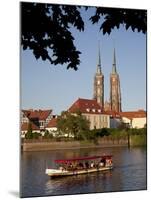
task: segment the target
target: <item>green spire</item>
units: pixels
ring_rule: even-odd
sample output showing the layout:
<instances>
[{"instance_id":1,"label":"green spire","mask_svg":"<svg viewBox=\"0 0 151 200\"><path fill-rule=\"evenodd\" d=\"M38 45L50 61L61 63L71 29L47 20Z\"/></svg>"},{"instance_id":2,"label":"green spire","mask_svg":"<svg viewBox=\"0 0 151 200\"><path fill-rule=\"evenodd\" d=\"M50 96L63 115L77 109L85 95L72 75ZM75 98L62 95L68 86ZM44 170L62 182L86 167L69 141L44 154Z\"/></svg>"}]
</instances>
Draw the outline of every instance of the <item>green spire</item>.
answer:
<instances>
[{"instance_id":1,"label":"green spire","mask_svg":"<svg viewBox=\"0 0 151 200\"><path fill-rule=\"evenodd\" d=\"M116 68L116 60L115 49L114 47L113 59L113 63L112 72L113 74L117 73Z\"/></svg>"},{"instance_id":2,"label":"green spire","mask_svg":"<svg viewBox=\"0 0 151 200\"><path fill-rule=\"evenodd\" d=\"M98 44L98 62L97 69L97 73L101 73L101 63L100 50L100 46Z\"/></svg>"}]
</instances>

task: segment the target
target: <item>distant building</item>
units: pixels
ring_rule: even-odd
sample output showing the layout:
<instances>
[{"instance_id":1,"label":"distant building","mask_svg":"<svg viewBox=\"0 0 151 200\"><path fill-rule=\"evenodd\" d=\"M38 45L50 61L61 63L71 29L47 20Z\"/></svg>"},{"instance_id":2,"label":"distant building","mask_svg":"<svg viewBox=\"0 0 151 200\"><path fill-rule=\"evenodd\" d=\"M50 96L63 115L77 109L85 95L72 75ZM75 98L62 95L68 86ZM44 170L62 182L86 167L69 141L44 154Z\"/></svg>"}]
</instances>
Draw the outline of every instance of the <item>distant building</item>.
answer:
<instances>
[{"instance_id":1,"label":"distant building","mask_svg":"<svg viewBox=\"0 0 151 200\"><path fill-rule=\"evenodd\" d=\"M28 124L31 123L32 125L32 131L34 132L38 132L42 134L43 136L46 126L47 128L47 126L49 122L52 118L53 117L52 114L52 110L36 110L31 109L27 110L22 110L21 113L21 132L23 137L24 137L23 135L27 133L28 128Z\"/></svg>"},{"instance_id":2,"label":"distant building","mask_svg":"<svg viewBox=\"0 0 151 200\"><path fill-rule=\"evenodd\" d=\"M122 119L119 113L114 111L104 111L104 113L108 114L110 117L110 128L116 128L120 127L121 123L122 123Z\"/></svg>"},{"instance_id":3,"label":"distant building","mask_svg":"<svg viewBox=\"0 0 151 200\"><path fill-rule=\"evenodd\" d=\"M90 122L90 129L113 128L118 128L124 122L128 127L133 128L143 128L146 124L146 112L142 110L137 111L123 112L122 111L121 89L120 84L120 78L118 72L117 74L115 47L113 53L113 58L112 71L110 75L110 99L104 103L104 76L102 71L100 51L99 47L98 56L98 60L97 65L96 72L94 76L94 80L93 99L88 99L80 98L75 101L68 110L69 112L74 114L79 110L85 118ZM55 136L57 132L57 118L52 116L52 110L35 110L29 109L31 110L21 110L21 127L22 135L26 134L29 122L32 123L32 127L35 132L39 131L43 135L46 129Z\"/></svg>"},{"instance_id":4,"label":"distant building","mask_svg":"<svg viewBox=\"0 0 151 200\"><path fill-rule=\"evenodd\" d=\"M102 113L101 107L97 102L96 100L86 99L79 98L78 100L74 102L72 106L67 110L72 113L77 113L75 112L80 111L85 118L90 122L90 129L96 129L105 128L109 128L110 126L110 116L108 114Z\"/></svg>"},{"instance_id":5,"label":"distant building","mask_svg":"<svg viewBox=\"0 0 151 200\"><path fill-rule=\"evenodd\" d=\"M121 96L120 81L119 74L117 72L116 65L116 61L115 50L114 48L113 64L112 68L112 72L110 76L110 110L113 111L117 112L121 112L122 108L121 110Z\"/></svg>"},{"instance_id":6,"label":"distant building","mask_svg":"<svg viewBox=\"0 0 151 200\"><path fill-rule=\"evenodd\" d=\"M101 63L100 53L100 49L99 48L99 52L97 68L94 78L94 84L93 97L101 107L102 110L108 111L121 112L122 110L121 94L120 81L119 74L117 73L116 64L116 59L115 50L114 48L113 58L113 62L112 71L110 77L110 99L109 103L107 100L104 104L104 76L102 72Z\"/></svg>"},{"instance_id":7,"label":"distant building","mask_svg":"<svg viewBox=\"0 0 151 200\"><path fill-rule=\"evenodd\" d=\"M21 125L21 138L25 138L25 136L28 130L29 124L29 122L23 122ZM40 133L40 128L36 125L33 123L31 123L32 132L35 133L33 132Z\"/></svg>"},{"instance_id":8,"label":"distant building","mask_svg":"<svg viewBox=\"0 0 151 200\"><path fill-rule=\"evenodd\" d=\"M22 110L21 113L21 123L28 122L30 121L36 125L41 129L39 130L44 130L47 125L52 117L52 110L36 110L31 109L27 110Z\"/></svg>"},{"instance_id":9,"label":"distant building","mask_svg":"<svg viewBox=\"0 0 151 200\"><path fill-rule=\"evenodd\" d=\"M54 135L52 136L56 136L57 132L57 119L58 121L57 116L53 118L52 118L47 125L45 129L50 133Z\"/></svg>"},{"instance_id":10,"label":"distant building","mask_svg":"<svg viewBox=\"0 0 151 200\"><path fill-rule=\"evenodd\" d=\"M102 110L104 107L104 76L102 72L101 65L100 50L99 48L98 60L97 69L97 70L94 77L94 86L93 97L97 102L100 106Z\"/></svg>"},{"instance_id":11,"label":"distant building","mask_svg":"<svg viewBox=\"0 0 151 200\"><path fill-rule=\"evenodd\" d=\"M104 111L111 111L111 109L110 102L106 100L104 104Z\"/></svg>"},{"instance_id":12,"label":"distant building","mask_svg":"<svg viewBox=\"0 0 151 200\"><path fill-rule=\"evenodd\" d=\"M137 111L123 112L119 113L121 117L123 122L126 124L128 124L130 128L143 128L145 127L147 122L146 119L147 115L146 111L142 110L139 110Z\"/></svg>"}]
</instances>

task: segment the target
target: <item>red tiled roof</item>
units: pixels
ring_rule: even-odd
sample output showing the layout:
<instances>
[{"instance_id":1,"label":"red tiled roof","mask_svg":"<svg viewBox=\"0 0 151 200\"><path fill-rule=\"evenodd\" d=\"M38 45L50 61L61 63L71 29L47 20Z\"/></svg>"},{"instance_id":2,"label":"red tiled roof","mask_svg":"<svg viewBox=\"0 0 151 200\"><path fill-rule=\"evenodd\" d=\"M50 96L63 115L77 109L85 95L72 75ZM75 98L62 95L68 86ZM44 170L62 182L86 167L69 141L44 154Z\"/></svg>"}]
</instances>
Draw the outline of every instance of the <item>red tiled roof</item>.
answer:
<instances>
[{"instance_id":1,"label":"red tiled roof","mask_svg":"<svg viewBox=\"0 0 151 200\"><path fill-rule=\"evenodd\" d=\"M121 118L120 114L118 112L112 111L103 111L102 114L106 114L109 115L114 118Z\"/></svg>"},{"instance_id":2,"label":"red tiled roof","mask_svg":"<svg viewBox=\"0 0 151 200\"><path fill-rule=\"evenodd\" d=\"M75 111L79 110L83 113L98 114L102 113L101 112L101 107L97 102L96 100L87 99L83 99L79 98L76 102L74 102L72 106L67 110L70 112L77 112Z\"/></svg>"},{"instance_id":3,"label":"red tiled roof","mask_svg":"<svg viewBox=\"0 0 151 200\"><path fill-rule=\"evenodd\" d=\"M56 127L57 125L57 118L52 118L49 122L47 126L49 128Z\"/></svg>"},{"instance_id":4,"label":"red tiled roof","mask_svg":"<svg viewBox=\"0 0 151 200\"><path fill-rule=\"evenodd\" d=\"M49 115L52 111L53 110L23 110L24 114L30 119L36 119L37 118L39 120L46 120Z\"/></svg>"},{"instance_id":5,"label":"red tiled roof","mask_svg":"<svg viewBox=\"0 0 151 200\"><path fill-rule=\"evenodd\" d=\"M28 129L29 123L23 123L21 126L21 131L27 131ZM38 126L37 126L33 123L31 123L32 127L32 130L40 130Z\"/></svg>"},{"instance_id":6,"label":"red tiled roof","mask_svg":"<svg viewBox=\"0 0 151 200\"><path fill-rule=\"evenodd\" d=\"M134 118L145 118L147 115L146 111L142 110L138 110L140 111L133 111L125 112L121 112L119 113L121 117L126 117L131 119Z\"/></svg>"}]
</instances>

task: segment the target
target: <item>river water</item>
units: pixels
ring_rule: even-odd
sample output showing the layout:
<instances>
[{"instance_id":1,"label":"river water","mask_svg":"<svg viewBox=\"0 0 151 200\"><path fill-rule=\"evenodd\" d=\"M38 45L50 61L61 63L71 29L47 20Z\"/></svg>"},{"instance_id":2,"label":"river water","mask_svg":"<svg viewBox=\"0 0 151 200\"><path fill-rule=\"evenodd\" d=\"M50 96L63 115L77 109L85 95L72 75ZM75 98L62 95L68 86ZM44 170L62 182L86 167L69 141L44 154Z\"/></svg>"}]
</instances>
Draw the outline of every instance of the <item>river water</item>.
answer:
<instances>
[{"instance_id":1,"label":"river water","mask_svg":"<svg viewBox=\"0 0 151 200\"><path fill-rule=\"evenodd\" d=\"M42 152L23 152L21 156L21 187L21 197L44 196L72 194L94 193L122 191L139 190L143 190L147 189L146 160L146 148L133 148L129 149L126 147L114 147L112 148L95 148L68 150L58 150ZM105 154L112 154L113 156L114 169L110 171L102 172L96 172L88 174L51 179L45 174L45 167L55 167L55 163L53 161L56 159L62 159L79 157L88 156L93 156L100 155Z\"/></svg>"}]
</instances>

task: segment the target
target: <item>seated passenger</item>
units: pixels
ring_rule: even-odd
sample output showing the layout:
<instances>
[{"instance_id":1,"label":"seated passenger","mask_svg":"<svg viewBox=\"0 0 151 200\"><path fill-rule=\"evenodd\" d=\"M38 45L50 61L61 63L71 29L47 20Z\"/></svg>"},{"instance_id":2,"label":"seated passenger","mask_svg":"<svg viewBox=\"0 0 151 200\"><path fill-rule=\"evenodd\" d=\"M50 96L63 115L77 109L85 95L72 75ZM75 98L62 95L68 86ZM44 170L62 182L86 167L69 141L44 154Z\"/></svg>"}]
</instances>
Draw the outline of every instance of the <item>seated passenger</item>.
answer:
<instances>
[{"instance_id":1,"label":"seated passenger","mask_svg":"<svg viewBox=\"0 0 151 200\"><path fill-rule=\"evenodd\" d=\"M79 165L79 169L83 169L84 165L83 167L83 163L79 163L78 167Z\"/></svg>"},{"instance_id":2,"label":"seated passenger","mask_svg":"<svg viewBox=\"0 0 151 200\"><path fill-rule=\"evenodd\" d=\"M92 161L90 165L91 168L95 167L94 166L94 162Z\"/></svg>"},{"instance_id":3,"label":"seated passenger","mask_svg":"<svg viewBox=\"0 0 151 200\"><path fill-rule=\"evenodd\" d=\"M101 160L99 163L99 168L104 166L104 164Z\"/></svg>"},{"instance_id":4,"label":"seated passenger","mask_svg":"<svg viewBox=\"0 0 151 200\"><path fill-rule=\"evenodd\" d=\"M64 169L62 165L61 167L60 165L59 170L63 171Z\"/></svg>"},{"instance_id":5,"label":"seated passenger","mask_svg":"<svg viewBox=\"0 0 151 200\"><path fill-rule=\"evenodd\" d=\"M85 162L85 165L88 170L89 167L89 163L87 162Z\"/></svg>"}]
</instances>

